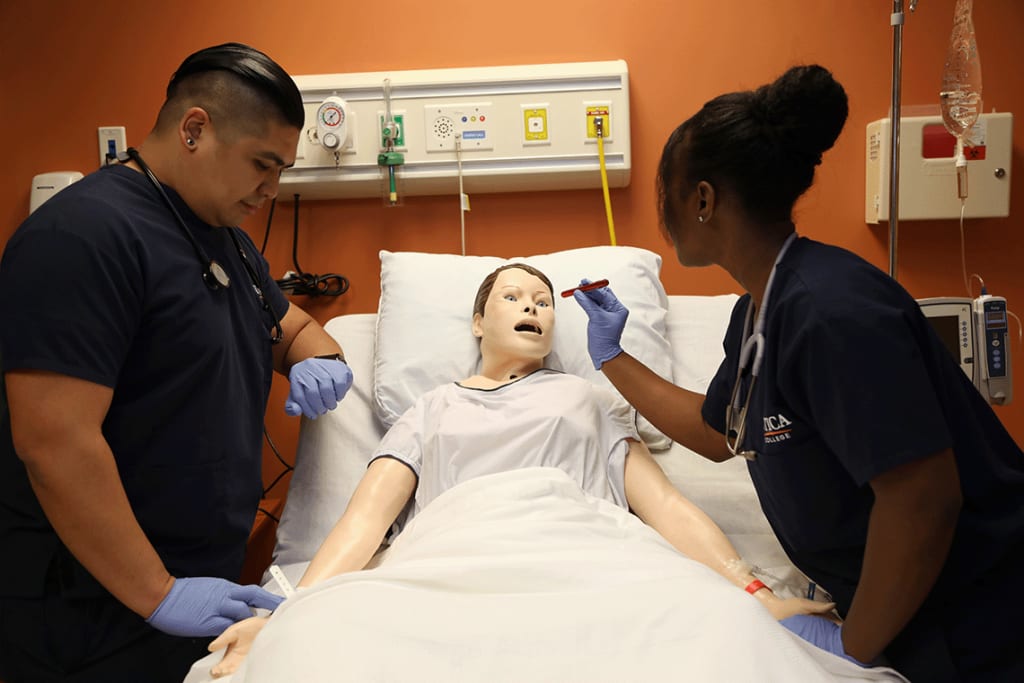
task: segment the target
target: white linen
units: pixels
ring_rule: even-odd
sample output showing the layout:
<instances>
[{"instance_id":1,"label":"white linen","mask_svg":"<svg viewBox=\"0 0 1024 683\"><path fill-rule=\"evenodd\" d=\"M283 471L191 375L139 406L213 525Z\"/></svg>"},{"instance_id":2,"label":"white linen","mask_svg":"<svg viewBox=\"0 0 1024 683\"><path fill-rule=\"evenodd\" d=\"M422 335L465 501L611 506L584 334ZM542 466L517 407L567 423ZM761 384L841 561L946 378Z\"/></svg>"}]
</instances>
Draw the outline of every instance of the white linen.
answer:
<instances>
[{"instance_id":1,"label":"white linen","mask_svg":"<svg viewBox=\"0 0 1024 683\"><path fill-rule=\"evenodd\" d=\"M582 378L543 368L505 385L489 389L473 388L450 382L424 394L388 431L373 457L390 456L407 464L419 478L408 515L400 519L391 531L396 533L440 494L463 481L493 473L536 466L559 467L590 494L627 508L624 479L625 459L629 449L626 439L640 439L634 426L635 412L609 391Z\"/></svg>"},{"instance_id":2,"label":"white linen","mask_svg":"<svg viewBox=\"0 0 1024 683\"><path fill-rule=\"evenodd\" d=\"M572 480L556 468L532 468L480 477L448 490L409 524L378 568L338 576L285 602L268 622L232 683L277 683L281 681L558 681L745 681L904 680L890 669L865 670L807 644L779 625L757 601L704 566L680 555L655 532L618 506L585 494ZM197 662L187 683L200 682L218 654Z\"/></svg>"}]
</instances>

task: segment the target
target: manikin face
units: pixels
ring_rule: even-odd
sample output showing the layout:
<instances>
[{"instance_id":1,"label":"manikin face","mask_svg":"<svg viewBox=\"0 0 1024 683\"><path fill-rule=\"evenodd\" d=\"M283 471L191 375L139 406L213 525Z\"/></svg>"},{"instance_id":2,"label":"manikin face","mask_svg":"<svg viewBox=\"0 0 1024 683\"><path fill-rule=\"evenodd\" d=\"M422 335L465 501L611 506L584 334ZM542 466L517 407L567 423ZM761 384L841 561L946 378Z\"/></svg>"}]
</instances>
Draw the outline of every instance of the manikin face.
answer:
<instances>
[{"instance_id":1,"label":"manikin face","mask_svg":"<svg viewBox=\"0 0 1024 683\"><path fill-rule=\"evenodd\" d=\"M481 341L481 352L485 360L530 360L543 360L552 350L555 319L551 291L540 278L517 268L500 271L484 307L484 315L475 314L473 322L473 332Z\"/></svg>"},{"instance_id":2,"label":"manikin face","mask_svg":"<svg viewBox=\"0 0 1024 683\"><path fill-rule=\"evenodd\" d=\"M265 134L259 136L240 134L236 137L218 136L212 125L203 130L204 139L200 143L197 150L202 156L196 160L193 196L189 206L206 222L215 226L237 226L247 217L256 213L266 201L277 195L281 171L295 163L299 129L275 121L266 124Z\"/></svg>"}]
</instances>

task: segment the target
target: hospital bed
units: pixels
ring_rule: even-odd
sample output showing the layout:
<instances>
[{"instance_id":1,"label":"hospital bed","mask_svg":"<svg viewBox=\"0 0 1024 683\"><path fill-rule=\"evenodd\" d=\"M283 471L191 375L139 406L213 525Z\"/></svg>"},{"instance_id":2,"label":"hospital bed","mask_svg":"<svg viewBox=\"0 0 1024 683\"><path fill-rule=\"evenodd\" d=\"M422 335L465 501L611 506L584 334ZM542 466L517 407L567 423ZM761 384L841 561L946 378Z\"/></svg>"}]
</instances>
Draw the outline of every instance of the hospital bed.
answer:
<instances>
[{"instance_id":1,"label":"hospital bed","mask_svg":"<svg viewBox=\"0 0 1024 683\"><path fill-rule=\"evenodd\" d=\"M903 680L889 669L862 669L808 645L778 625L756 601L695 562L680 570L659 536L617 507L587 498L557 472L518 471L460 484L433 502L371 564L373 570L337 577L286 602L268 623L233 683L285 680L421 681L784 680ZM660 256L631 247L594 247L516 259L381 251L381 301L377 314L344 315L324 326L342 345L356 381L338 409L301 427L294 471L278 531L274 560L294 585L343 510L386 427L426 388L474 374L479 351L469 329L473 295L484 276L505 261L526 261L547 273L557 291L576 285L581 277L609 279L611 288L631 311L622 346L663 376L681 386L703 392L722 359L722 337L737 296L666 296L659 279ZM807 595L809 582L788 561L761 511L743 459L714 464L667 439L642 420L638 429L671 481L719 524L754 571L780 595ZM586 357L586 316L573 300L557 298L556 343L547 364L611 387ZM217 652L196 662L184 683L211 682L209 669L222 655ZM601 522L545 525L548 505L556 522L577 521L583 509ZM540 546L549 557L507 552L524 544ZM515 537L510 546L495 538L496 533ZM267 575L266 588L281 592Z\"/></svg>"}]
</instances>

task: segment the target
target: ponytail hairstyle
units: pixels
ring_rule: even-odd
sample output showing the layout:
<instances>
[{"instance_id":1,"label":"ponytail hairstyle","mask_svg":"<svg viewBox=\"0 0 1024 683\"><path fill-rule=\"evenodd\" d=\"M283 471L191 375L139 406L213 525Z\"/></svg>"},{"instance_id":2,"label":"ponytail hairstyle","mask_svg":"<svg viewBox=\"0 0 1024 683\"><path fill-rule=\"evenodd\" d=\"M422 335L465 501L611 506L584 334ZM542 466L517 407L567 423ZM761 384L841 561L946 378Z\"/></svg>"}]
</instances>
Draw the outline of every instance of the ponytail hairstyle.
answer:
<instances>
[{"instance_id":1,"label":"ponytail hairstyle","mask_svg":"<svg viewBox=\"0 0 1024 683\"><path fill-rule=\"evenodd\" d=\"M720 193L730 193L750 217L765 222L790 221L795 201L812 185L815 167L821 163L823 153L832 147L844 126L848 113L848 103L845 91L828 70L817 65L791 67L775 81L754 90L723 94L711 100L672 133L663 150L657 176L659 217L663 232L673 233L677 222L672 199L680 200L689 195L700 181L707 181Z\"/></svg>"}]
</instances>

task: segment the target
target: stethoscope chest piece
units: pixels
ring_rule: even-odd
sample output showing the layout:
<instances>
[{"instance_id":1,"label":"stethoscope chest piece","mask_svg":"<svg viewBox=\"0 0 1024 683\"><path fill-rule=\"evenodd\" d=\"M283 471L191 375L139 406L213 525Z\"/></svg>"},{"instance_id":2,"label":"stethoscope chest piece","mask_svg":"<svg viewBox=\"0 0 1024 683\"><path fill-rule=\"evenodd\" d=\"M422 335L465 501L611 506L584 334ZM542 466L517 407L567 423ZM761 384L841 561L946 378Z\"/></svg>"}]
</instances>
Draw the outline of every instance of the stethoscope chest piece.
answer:
<instances>
[{"instance_id":1,"label":"stethoscope chest piece","mask_svg":"<svg viewBox=\"0 0 1024 683\"><path fill-rule=\"evenodd\" d=\"M215 260L210 260L207 269L203 274L203 279L207 286L215 290L221 288L227 289L230 285L230 279L224 268Z\"/></svg>"}]
</instances>

